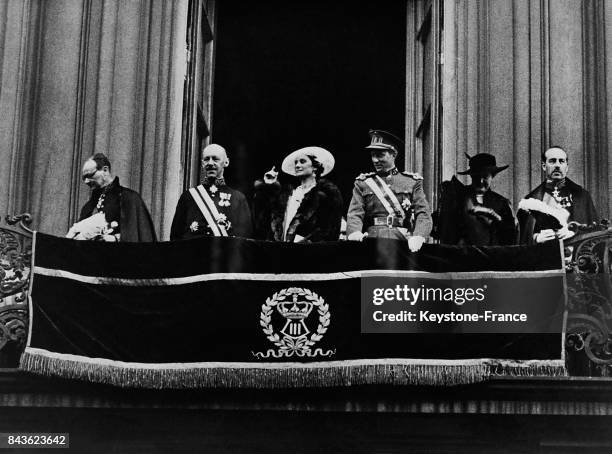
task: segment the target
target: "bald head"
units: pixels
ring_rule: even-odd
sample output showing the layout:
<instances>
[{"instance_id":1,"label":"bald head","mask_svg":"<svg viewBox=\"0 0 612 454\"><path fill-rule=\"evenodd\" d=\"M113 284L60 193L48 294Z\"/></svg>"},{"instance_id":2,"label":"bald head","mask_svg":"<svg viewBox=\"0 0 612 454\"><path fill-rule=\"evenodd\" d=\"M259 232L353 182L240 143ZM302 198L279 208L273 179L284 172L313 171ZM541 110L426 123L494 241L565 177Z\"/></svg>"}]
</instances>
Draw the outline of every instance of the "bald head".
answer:
<instances>
[{"instance_id":1,"label":"bald head","mask_svg":"<svg viewBox=\"0 0 612 454\"><path fill-rule=\"evenodd\" d=\"M223 178L224 169L229 165L229 159L227 156L226 150L221 146L217 144L210 144L203 149L202 156L202 162L206 178Z\"/></svg>"}]
</instances>

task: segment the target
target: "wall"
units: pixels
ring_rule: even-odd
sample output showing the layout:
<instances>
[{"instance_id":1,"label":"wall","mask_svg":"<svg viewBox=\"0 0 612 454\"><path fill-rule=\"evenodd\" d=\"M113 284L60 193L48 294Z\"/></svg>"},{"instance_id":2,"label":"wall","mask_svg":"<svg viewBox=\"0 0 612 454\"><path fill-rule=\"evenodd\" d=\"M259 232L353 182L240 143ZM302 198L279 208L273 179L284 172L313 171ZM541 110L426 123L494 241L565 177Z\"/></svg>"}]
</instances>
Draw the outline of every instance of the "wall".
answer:
<instances>
[{"instance_id":1,"label":"wall","mask_svg":"<svg viewBox=\"0 0 612 454\"><path fill-rule=\"evenodd\" d=\"M0 107L3 113L0 117L0 214L30 211L34 216L36 230L62 235L74 220L89 191L80 181L80 170L85 159L97 151L107 153L122 184L140 192L149 207L159 234L165 238L182 183L180 140L185 51L186 0L167 2L149 0L91 0L73 1L10 0L0 3L1 74Z\"/></svg>"},{"instance_id":2,"label":"wall","mask_svg":"<svg viewBox=\"0 0 612 454\"><path fill-rule=\"evenodd\" d=\"M509 197L516 204L532 188L541 183L540 152L551 145L560 145L568 150L570 162L569 176L590 191L602 216L609 218L612 211L612 198L610 191L612 180L608 146L610 139L608 121L612 107L610 93L612 38L612 7L603 0L491 0L484 2L473 0L446 0L444 5L443 128L443 178L448 179L459 169L468 168L465 153L489 152L497 156L498 164L510 164L510 168L497 176L494 183L497 191Z\"/></svg>"},{"instance_id":3,"label":"wall","mask_svg":"<svg viewBox=\"0 0 612 454\"><path fill-rule=\"evenodd\" d=\"M80 183L80 169L85 158L97 151L107 152L122 183L139 191L150 208L159 233L165 239L183 179L180 140L187 0L168 2L149 0L53 0L9 0L0 2L0 198L0 214L30 211L35 215L35 229L62 235L73 221L89 190ZM552 143L566 147L570 155L570 176L591 191L602 216L610 217L612 210L611 182L612 164L607 145L612 141L609 119L612 113L612 5L604 0L444 0L444 25L442 85L443 106L441 159L443 180L467 166L465 153L492 152L501 164L511 165L495 179L496 189L515 203L541 181L540 152Z\"/></svg>"}]
</instances>

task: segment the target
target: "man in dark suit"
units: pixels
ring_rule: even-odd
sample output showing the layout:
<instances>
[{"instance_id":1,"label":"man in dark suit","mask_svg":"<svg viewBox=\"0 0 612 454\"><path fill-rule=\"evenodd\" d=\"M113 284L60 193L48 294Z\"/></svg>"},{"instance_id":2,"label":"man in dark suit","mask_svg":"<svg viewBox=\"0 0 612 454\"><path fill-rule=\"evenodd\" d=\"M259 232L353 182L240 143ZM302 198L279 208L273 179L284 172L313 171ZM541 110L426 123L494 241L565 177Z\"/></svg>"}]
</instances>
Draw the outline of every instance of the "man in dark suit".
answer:
<instances>
[{"instance_id":1,"label":"man in dark suit","mask_svg":"<svg viewBox=\"0 0 612 454\"><path fill-rule=\"evenodd\" d=\"M494 156L487 153L481 153L472 157L468 156L469 162L469 169L458 174L471 176L471 186L465 186L455 177L449 182L443 182L438 219L438 234L441 244L486 246L505 245L515 244L517 240L516 222L508 199L491 190L491 183L496 174L509 167L505 166L498 167Z\"/></svg>"},{"instance_id":2,"label":"man in dark suit","mask_svg":"<svg viewBox=\"0 0 612 454\"><path fill-rule=\"evenodd\" d=\"M560 146L553 146L542 153L542 168L546 175L545 181L528 194L519 206L518 218L521 231L521 243L525 244L546 242L556 239L569 239L574 234L567 227L568 222L574 221L583 224L591 224L598 221L598 215L590 195L584 188L567 178L568 168L568 160L567 153ZM547 219L555 221L552 225Z\"/></svg>"}]
</instances>

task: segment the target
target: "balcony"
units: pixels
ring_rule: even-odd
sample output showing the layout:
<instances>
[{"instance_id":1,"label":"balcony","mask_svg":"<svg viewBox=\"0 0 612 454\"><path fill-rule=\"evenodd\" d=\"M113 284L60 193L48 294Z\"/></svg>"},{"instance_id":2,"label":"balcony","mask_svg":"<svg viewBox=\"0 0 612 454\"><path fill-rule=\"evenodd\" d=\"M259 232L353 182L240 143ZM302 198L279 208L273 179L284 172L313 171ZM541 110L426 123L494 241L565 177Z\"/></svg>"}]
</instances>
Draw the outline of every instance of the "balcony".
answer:
<instances>
[{"instance_id":1,"label":"balcony","mask_svg":"<svg viewBox=\"0 0 612 454\"><path fill-rule=\"evenodd\" d=\"M17 364L26 342L29 321L28 304L32 242L28 216L10 218L0 230L0 264L2 273L0 308L0 398L2 431L37 432L71 432L71 445L99 452L161 449L178 450L200 447L248 452L255 448L278 452L290 449L299 452L327 450L331 446L352 452L397 451L409 448L414 452L446 451L461 452L515 451L542 452L601 452L612 449L612 437L608 428L612 422L612 358L610 329L612 325L612 229L603 226L583 230L566 244L567 298L568 312L565 345L567 377L523 377L493 374L484 382L457 386L400 386L378 385L327 388L158 390L121 388L87 382L37 376L19 371Z\"/></svg>"}]
</instances>

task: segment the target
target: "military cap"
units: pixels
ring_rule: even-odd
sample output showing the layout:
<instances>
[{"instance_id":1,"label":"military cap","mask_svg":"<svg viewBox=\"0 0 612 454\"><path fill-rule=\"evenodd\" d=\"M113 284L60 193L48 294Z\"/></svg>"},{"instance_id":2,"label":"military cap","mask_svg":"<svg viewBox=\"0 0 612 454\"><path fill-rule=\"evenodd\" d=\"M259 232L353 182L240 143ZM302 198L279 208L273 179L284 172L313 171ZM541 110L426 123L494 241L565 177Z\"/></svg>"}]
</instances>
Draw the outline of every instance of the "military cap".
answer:
<instances>
[{"instance_id":1,"label":"military cap","mask_svg":"<svg viewBox=\"0 0 612 454\"><path fill-rule=\"evenodd\" d=\"M370 144L364 148L369 149L374 149L391 150L397 153L401 151L404 147L403 141L396 136L388 132L381 130L370 130L369 133L371 140Z\"/></svg>"}]
</instances>

